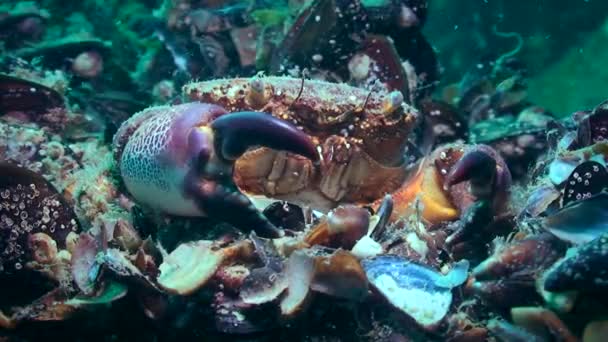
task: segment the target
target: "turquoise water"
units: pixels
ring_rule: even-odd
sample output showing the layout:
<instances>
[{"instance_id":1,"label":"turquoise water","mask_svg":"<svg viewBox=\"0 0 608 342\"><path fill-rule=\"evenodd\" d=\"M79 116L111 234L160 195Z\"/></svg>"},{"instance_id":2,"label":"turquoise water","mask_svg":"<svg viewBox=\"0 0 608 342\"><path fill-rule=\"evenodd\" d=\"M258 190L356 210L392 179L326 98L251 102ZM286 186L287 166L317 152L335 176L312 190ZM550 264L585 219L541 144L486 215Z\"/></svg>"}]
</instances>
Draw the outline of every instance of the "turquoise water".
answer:
<instances>
[{"instance_id":1,"label":"turquoise water","mask_svg":"<svg viewBox=\"0 0 608 342\"><path fill-rule=\"evenodd\" d=\"M0 341L580 341L604 341L607 335L606 211L608 114L605 61L608 56L608 4L600 0L553 1L447 0L203 0L63 1L0 1Z\"/></svg>"}]
</instances>

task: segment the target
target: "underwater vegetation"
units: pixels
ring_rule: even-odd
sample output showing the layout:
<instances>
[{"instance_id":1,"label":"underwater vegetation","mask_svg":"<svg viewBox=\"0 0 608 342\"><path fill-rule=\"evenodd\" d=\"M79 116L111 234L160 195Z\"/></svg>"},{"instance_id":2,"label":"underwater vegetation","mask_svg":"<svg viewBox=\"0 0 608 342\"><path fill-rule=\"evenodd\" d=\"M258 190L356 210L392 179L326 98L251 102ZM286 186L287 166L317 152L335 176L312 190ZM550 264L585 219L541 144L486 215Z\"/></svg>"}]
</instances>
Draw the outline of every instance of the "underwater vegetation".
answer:
<instances>
[{"instance_id":1,"label":"underwater vegetation","mask_svg":"<svg viewBox=\"0 0 608 342\"><path fill-rule=\"evenodd\" d=\"M470 13L478 25L487 8L465 0L457 10L444 0L303 0L261 1L167 0L62 2L43 0L0 3L0 341L191 341L603 341L608 334L608 190L608 99L572 112L529 96L531 56L545 62L520 34L516 47L496 53L493 42L478 45L493 51L466 63L437 48L428 22L434 13ZM519 36L494 29L479 32L479 40ZM514 10L506 2L495 1L506 14ZM451 46L445 36L438 45Z\"/></svg>"}]
</instances>

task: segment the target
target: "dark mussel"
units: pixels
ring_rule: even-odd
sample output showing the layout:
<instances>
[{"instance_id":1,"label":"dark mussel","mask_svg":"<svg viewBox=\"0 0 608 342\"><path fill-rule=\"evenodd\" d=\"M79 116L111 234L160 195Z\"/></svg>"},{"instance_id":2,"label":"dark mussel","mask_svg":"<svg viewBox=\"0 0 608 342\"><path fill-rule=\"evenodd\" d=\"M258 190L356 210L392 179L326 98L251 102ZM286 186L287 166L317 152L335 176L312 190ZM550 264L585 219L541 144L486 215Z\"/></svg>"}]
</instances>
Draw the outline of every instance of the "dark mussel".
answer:
<instances>
[{"instance_id":1,"label":"dark mussel","mask_svg":"<svg viewBox=\"0 0 608 342\"><path fill-rule=\"evenodd\" d=\"M11 13L0 13L0 40L3 41L5 48L10 49L16 48L22 46L24 42L36 41L41 38L45 30L46 22L49 16L46 12L32 10L30 11L22 11Z\"/></svg>"},{"instance_id":2,"label":"dark mussel","mask_svg":"<svg viewBox=\"0 0 608 342\"><path fill-rule=\"evenodd\" d=\"M423 127L420 140L425 144L429 144L433 147L446 143L455 142L458 140L466 140L469 134L467 122L459 109L446 102L437 100L425 99L419 104L423 117Z\"/></svg>"},{"instance_id":3,"label":"dark mussel","mask_svg":"<svg viewBox=\"0 0 608 342\"><path fill-rule=\"evenodd\" d=\"M376 78L391 90L399 90L410 99L418 99L430 93L439 74L438 64L433 49L419 31L419 25L407 25L408 20L402 20L402 14L416 22L420 22L418 16L412 8L416 7L421 16L426 5L415 6L394 2L383 2L376 6L357 1L341 1L313 1L297 18L286 35L274 50L269 66L270 73L282 73L301 68L309 68L314 72L326 74L328 78L340 80ZM401 59L408 60L408 67L404 69L401 65ZM371 69L379 70L370 73ZM384 51L377 54L377 50ZM383 10L385 14L380 15Z\"/></svg>"},{"instance_id":4,"label":"dark mussel","mask_svg":"<svg viewBox=\"0 0 608 342\"><path fill-rule=\"evenodd\" d=\"M23 269L36 251L32 250L28 247L28 241L33 234L42 233L51 237L60 249L66 247L66 240L70 232L76 232L80 230L80 226L70 205L57 191L53 186L40 175L29 170L3 161L0 165L0 195L1 205L0 210L2 239L0 239L0 249L2 253L1 263L3 272L14 272Z\"/></svg>"},{"instance_id":5,"label":"dark mussel","mask_svg":"<svg viewBox=\"0 0 608 342\"><path fill-rule=\"evenodd\" d=\"M581 117L574 119L578 122L577 137L577 146L580 148L608 139L608 101L604 101L595 107L592 111L581 112L577 112L573 115Z\"/></svg>"},{"instance_id":6,"label":"dark mussel","mask_svg":"<svg viewBox=\"0 0 608 342\"><path fill-rule=\"evenodd\" d=\"M548 125L553 120L552 116L547 113L542 108L533 106L525 109L516 116L510 115L505 115L480 121L470 127L470 141L474 143L488 144L495 148L506 161L514 178L519 179L527 175L529 169L533 167L540 156L545 152L548 147L546 133Z\"/></svg>"},{"instance_id":7,"label":"dark mussel","mask_svg":"<svg viewBox=\"0 0 608 342\"><path fill-rule=\"evenodd\" d=\"M608 172L603 164L593 161L586 161L577 166L568 178L563 189L562 206L566 206L573 202L587 198L600 193L608 186Z\"/></svg>"},{"instance_id":8,"label":"dark mussel","mask_svg":"<svg viewBox=\"0 0 608 342\"><path fill-rule=\"evenodd\" d=\"M5 295L0 301L0 310L9 308L13 305L29 304L30 301L56 286L57 283L65 285L70 283L69 273L62 271L60 252L66 249L79 230L80 226L70 204L57 192L53 186L40 175L21 167L0 161L0 287Z\"/></svg>"},{"instance_id":9,"label":"dark mussel","mask_svg":"<svg viewBox=\"0 0 608 342\"><path fill-rule=\"evenodd\" d=\"M15 56L29 60L35 58L41 58L44 65L49 68L63 68L82 78L94 78L101 74L107 61L111 53L111 44L106 41L94 38L87 38L72 36L50 42L40 43L34 46L25 48L15 51Z\"/></svg>"},{"instance_id":10,"label":"dark mussel","mask_svg":"<svg viewBox=\"0 0 608 342\"><path fill-rule=\"evenodd\" d=\"M12 112L21 112L27 114L43 114L54 108L65 108L64 98L58 92L51 88L45 86L41 84L4 74L0 74L0 115L5 115Z\"/></svg>"}]
</instances>

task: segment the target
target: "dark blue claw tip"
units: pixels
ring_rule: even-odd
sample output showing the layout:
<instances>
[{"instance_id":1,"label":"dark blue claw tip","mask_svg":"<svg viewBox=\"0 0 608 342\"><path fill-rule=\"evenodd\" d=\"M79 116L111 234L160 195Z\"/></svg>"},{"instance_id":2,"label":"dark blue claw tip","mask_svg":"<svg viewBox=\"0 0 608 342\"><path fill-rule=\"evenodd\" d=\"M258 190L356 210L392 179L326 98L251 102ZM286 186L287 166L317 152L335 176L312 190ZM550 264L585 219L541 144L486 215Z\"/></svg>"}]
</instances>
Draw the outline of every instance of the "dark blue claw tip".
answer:
<instances>
[{"instance_id":1,"label":"dark blue claw tip","mask_svg":"<svg viewBox=\"0 0 608 342\"><path fill-rule=\"evenodd\" d=\"M219 117L210 124L216 135L216 151L223 159L232 161L237 159L251 147L260 146L291 152L308 158L315 162L319 160L319 154L315 145L307 134L300 130L294 125L286 121L274 117L270 114L259 112L236 112Z\"/></svg>"},{"instance_id":2,"label":"dark blue claw tip","mask_svg":"<svg viewBox=\"0 0 608 342\"><path fill-rule=\"evenodd\" d=\"M446 179L447 185L449 186L473 179L487 179L489 182L496 171L496 161L493 157L486 153L481 151L473 151L465 154L452 168Z\"/></svg>"}]
</instances>

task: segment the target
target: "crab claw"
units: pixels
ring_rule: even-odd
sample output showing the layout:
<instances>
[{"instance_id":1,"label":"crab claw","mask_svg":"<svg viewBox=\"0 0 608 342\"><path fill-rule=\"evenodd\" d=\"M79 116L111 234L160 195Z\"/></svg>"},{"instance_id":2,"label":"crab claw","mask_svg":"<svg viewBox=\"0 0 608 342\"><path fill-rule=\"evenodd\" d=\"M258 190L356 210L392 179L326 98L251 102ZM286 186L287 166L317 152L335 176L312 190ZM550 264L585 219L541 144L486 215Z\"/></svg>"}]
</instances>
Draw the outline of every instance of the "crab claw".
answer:
<instances>
[{"instance_id":1,"label":"crab claw","mask_svg":"<svg viewBox=\"0 0 608 342\"><path fill-rule=\"evenodd\" d=\"M307 134L286 121L276 118L269 114L258 112L237 112L219 117L210 124L215 134L215 147L219 157L227 161L234 161L243 154L252 146L262 146L274 149L287 151L301 155L315 161L319 160L319 153Z\"/></svg>"},{"instance_id":2,"label":"crab claw","mask_svg":"<svg viewBox=\"0 0 608 342\"><path fill-rule=\"evenodd\" d=\"M196 177L186 182L186 193L191 196L198 206L209 213L213 213L213 217L221 220L234 226L244 231L254 230L259 235L266 238L276 238L282 235L281 230L273 225L260 211L258 211L248 198L233 187L227 187L212 181L201 179Z\"/></svg>"},{"instance_id":3,"label":"crab claw","mask_svg":"<svg viewBox=\"0 0 608 342\"><path fill-rule=\"evenodd\" d=\"M293 125L264 113L250 112L227 113L223 108L215 105L194 102L180 105L149 108L135 115L121 126L114 139L114 151L125 186L137 201L151 208L168 214L182 216L211 216L245 230L254 230L262 237L280 237L280 231L255 209L247 197L238 190L231 176L234 161L250 147L261 146L293 152L317 161L319 156L314 145L308 136Z\"/></svg>"},{"instance_id":4,"label":"crab claw","mask_svg":"<svg viewBox=\"0 0 608 342\"><path fill-rule=\"evenodd\" d=\"M462 156L458 162L453 166L446 178L446 186L452 186L466 181L470 181L470 188L472 195L479 199L491 199L496 195L496 191L502 191L510 186L510 174L504 163L500 157L494 150L487 146L481 145L477 145Z\"/></svg>"},{"instance_id":5,"label":"crab claw","mask_svg":"<svg viewBox=\"0 0 608 342\"><path fill-rule=\"evenodd\" d=\"M493 158L486 153L481 151L471 151L473 152L466 153L454 166L448 176L446 181L449 186L460 183L464 181L470 180L474 181L478 179L487 181L489 177L494 177L495 174L496 162Z\"/></svg>"}]
</instances>

